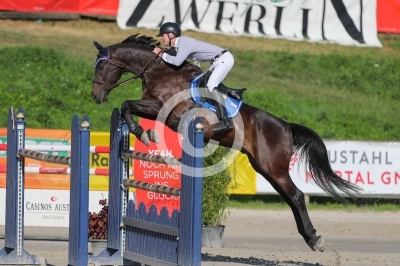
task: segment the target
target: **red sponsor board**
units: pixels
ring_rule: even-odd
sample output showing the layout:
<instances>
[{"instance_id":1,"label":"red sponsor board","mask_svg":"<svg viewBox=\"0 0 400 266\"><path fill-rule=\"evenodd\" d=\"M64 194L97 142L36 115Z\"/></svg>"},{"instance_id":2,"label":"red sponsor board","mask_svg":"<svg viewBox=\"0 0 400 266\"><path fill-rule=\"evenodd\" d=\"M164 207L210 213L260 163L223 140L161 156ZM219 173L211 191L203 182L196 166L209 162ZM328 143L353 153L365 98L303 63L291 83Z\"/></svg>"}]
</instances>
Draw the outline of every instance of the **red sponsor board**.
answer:
<instances>
[{"instance_id":1,"label":"red sponsor board","mask_svg":"<svg viewBox=\"0 0 400 266\"><path fill-rule=\"evenodd\" d=\"M24 0L4 0L0 2L0 10L12 11L19 12L40 12L63 13L69 13L90 14L97 15L116 16L118 8L119 1L111 0L62 0L57 1L51 0L32 0L28 1Z\"/></svg>"},{"instance_id":2,"label":"red sponsor board","mask_svg":"<svg viewBox=\"0 0 400 266\"><path fill-rule=\"evenodd\" d=\"M377 28L378 32L389 33L400 33L400 0L377 0Z\"/></svg>"},{"instance_id":3,"label":"red sponsor board","mask_svg":"<svg viewBox=\"0 0 400 266\"><path fill-rule=\"evenodd\" d=\"M155 155L179 158L182 156L181 139L181 134L174 132L159 122L141 118L139 124L146 131L150 129L156 130L160 136L160 141L158 144L151 142L149 146L144 145L141 141L135 141L135 151L139 152L143 152ZM159 164L140 160L134 160L133 165L134 180L143 181L149 183L176 188L180 188L181 172L181 167L179 166ZM165 206L171 216L173 209L179 209L180 205L179 197L175 196L167 195L144 190L136 189L136 200L138 205L142 201L148 209L153 203L159 212Z\"/></svg>"}]
</instances>

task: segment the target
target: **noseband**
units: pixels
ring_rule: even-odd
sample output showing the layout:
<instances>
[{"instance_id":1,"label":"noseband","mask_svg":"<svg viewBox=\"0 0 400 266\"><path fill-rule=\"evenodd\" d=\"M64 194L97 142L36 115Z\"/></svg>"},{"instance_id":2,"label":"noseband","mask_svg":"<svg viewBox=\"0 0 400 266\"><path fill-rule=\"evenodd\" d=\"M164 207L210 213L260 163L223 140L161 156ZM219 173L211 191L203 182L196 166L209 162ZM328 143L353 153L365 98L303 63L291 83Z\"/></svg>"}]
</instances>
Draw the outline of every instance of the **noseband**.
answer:
<instances>
[{"instance_id":1,"label":"noseband","mask_svg":"<svg viewBox=\"0 0 400 266\"><path fill-rule=\"evenodd\" d=\"M106 85L102 88L101 92L101 96L103 97L109 93L112 90L120 86L125 84L138 78L143 78L145 72L152 61L156 62L157 57L158 59L158 54L154 59L152 57L145 66L142 72L138 75L136 75L109 88L108 87L107 80L107 76L106 78L106 82L102 83L95 80L92 82L94 83L102 85ZM105 61L104 60L109 62L113 65L119 67L123 69L127 68L123 66L116 63L111 60L111 51L108 47L107 50L107 56L104 56L97 59L94 65L94 68L96 68L98 63L101 61ZM107 75L108 72L106 72L106 76Z\"/></svg>"}]
</instances>

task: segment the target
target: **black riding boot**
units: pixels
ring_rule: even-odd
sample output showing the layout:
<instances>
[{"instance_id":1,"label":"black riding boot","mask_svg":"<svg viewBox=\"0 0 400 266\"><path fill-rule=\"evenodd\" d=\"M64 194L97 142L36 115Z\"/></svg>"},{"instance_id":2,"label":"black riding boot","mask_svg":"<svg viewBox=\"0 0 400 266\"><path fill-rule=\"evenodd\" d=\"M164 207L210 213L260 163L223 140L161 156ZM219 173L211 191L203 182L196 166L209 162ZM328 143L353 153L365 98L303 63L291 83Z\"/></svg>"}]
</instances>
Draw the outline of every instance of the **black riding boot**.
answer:
<instances>
[{"instance_id":1,"label":"black riding boot","mask_svg":"<svg viewBox=\"0 0 400 266\"><path fill-rule=\"evenodd\" d=\"M220 121L218 123L213 129L212 131L218 133L218 132L229 131L233 129L233 127L228 117L224 104L223 104L225 100L224 99L223 94L214 89L211 93L213 101L217 111L216 113Z\"/></svg>"}]
</instances>

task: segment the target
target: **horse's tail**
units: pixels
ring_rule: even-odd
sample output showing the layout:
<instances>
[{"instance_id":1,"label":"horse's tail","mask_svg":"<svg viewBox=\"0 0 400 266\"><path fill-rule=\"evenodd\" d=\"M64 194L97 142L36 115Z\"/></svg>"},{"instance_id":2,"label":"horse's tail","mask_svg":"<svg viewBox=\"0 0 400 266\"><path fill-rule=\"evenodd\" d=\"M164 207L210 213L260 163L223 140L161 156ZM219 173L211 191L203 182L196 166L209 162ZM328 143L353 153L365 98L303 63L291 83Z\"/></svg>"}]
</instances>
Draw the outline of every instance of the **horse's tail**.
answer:
<instances>
[{"instance_id":1,"label":"horse's tail","mask_svg":"<svg viewBox=\"0 0 400 266\"><path fill-rule=\"evenodd\" d=\"M341 191L356 200L356 196L362 189L358 186L338 176L332 169L329 161L326 147L319 135L314 131L307 127L298 124L290 123L294 147L294 151L299 152L300 158L308 168L311 174L313 181L322 189L335 199L343 203L347 202L345 198L341 195Z\"/></svg>"}]
</instances>

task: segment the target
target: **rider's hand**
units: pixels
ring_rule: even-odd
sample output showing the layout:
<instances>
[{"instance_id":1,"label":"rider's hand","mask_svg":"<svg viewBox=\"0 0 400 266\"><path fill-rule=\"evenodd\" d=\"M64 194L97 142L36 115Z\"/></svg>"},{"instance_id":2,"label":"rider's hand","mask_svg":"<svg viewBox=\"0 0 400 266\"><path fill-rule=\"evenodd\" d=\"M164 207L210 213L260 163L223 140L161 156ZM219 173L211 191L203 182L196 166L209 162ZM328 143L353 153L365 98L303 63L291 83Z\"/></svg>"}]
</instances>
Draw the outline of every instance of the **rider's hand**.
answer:
<instances>
[{"instance_id":1,"label":"rider's hand","mask_svg":"<svg viewBox=\"0 0 400 266\"><path fill-rule=\"evenodd\" d=\"M161 48L156 46L153 51L153 53L154 53L160 56L161 57L163 53L163 49Z\"/></svg>"}]
</instances>

